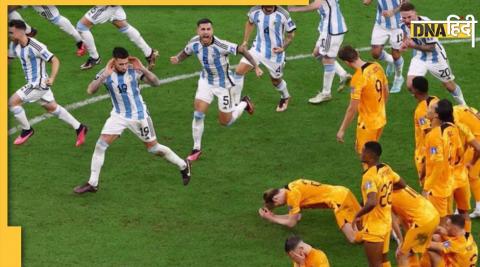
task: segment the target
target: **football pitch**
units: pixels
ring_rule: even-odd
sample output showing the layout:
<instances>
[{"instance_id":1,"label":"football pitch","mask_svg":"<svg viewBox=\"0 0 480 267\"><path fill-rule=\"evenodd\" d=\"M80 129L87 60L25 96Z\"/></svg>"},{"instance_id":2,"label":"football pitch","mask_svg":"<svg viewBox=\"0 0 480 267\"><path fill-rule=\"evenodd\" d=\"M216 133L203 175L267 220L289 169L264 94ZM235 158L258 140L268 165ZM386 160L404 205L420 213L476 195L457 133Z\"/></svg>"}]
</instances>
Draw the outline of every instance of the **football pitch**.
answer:
<instances>
[{"instance_id":1,"label":"football pitch","mask_svg":"<svg viewBox=\"0 0 480 267\"><path fill-rule=\"evenodd\" d=\"M347 131L344 144L337 143L335 137L349 102L348 90L337 94L338 77L334 81L332 101L317 106L306 103L321 87L324 67L312 57L298 56L310 54L317 39L318 13L290 13L297 26L296 36L287 51L288 59L284 77L292 97L287 112L281 113L274 112L280 96L272 86L265 68L265 75L259 79L251 72L246 77L244 90L256 105L255 115L244 114L232 127L221 127L217 121L217 105L213 102L206 117L201 159L193 163L191 183L184 188L177 167L150 154L136 136L126 131L107 151L100 178L99 190L96 194L74 195L71 189L88 180L92 155L96 141L112 107L109 98L72 110L73 115L90 128L86 143L80 148L75 147L75 131L54 117L33 125L36 134L24 145L15 148L12 143L17 134L9 135L9 225L22 227L23 265L28 266L292 266L283 249L284 240L293 233L326 253L332 266L368 266L362 245L350 245L339 229L331 210L306 210L302 212L302 220L292 229L267 222L258 216L258 208L262 206L262 192L269 188L282 186L300 177L350 188L360 202L361 164L353 149L355 130L353 123ZM178 78L178 76L198 72L201 67L196 57L190 57L179 65L171 65L168 58L178 53L195 34L196 20L205 17L212 19L216 36L240 44L249 7L124 7L129 23L137 28L147 42L161 53L154 72L162 79L177 77L175 81L143 90L142 94L154 124L159 142L170 147L182 157L186 157L192 148L191 126L197 78ZM111 24L96 25L92 30L103 63L90 70L82 71L78 68L87 59L75 57L75 41L61 30L28 8L20 11L25 20L39 31L36 38L61 60L60 72L52 89L58 103L64 106L88 99L86 87L110 57L113 47L122 46L145 62L141 51ZM420 191L413 159L414 143L413 114L416 102L403 85L401 93L390 96L387 106L387 124L380 142L383 147L382 161L388 164L414 188ZM480 109L478 79L480 49L471 47L469 42L444 44L452 70L468 104ZM359 48L369 47L376 10L376 2L367 8L359 1L340 1L349 31L343 43ZM431 1L414 2L419 13L435 20L444 20L450 14L480 16L480 2L468 0L450 1ZM25 83L20 63L16 59L9 64L8 97ZM75 25L90 7L59 7L61 13ZM431 95L452 99L437 79L428 74ZM37 104L24 105L29 119L43 114L44 110ZM473 219L474 236L479 242L480 222ZM389 253L393 264L396 245L392 240ZM404 54L406 75L411 56L409 51ZM9 130L18 123L9 114ZM361 53L363 59L372 60L368 50ZM238 64L239 56L230 58L230 64ZM97 96L107 93L102 88Z\"/></svg>"}]
</instances>

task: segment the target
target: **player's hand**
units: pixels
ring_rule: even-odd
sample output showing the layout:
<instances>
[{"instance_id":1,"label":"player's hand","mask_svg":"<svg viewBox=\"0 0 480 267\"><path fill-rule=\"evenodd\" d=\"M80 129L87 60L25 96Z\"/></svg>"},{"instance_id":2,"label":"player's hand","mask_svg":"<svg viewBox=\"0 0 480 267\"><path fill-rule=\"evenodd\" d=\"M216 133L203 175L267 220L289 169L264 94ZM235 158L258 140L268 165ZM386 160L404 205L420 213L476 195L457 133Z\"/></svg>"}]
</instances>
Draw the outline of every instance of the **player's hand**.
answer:
<instances>
[{"instance_id":1,"label":"player's hand","mask_svg":"<svg viewBox=\"0 0 480 267\"><path fill-rule=\"evenodd\" d=\"M258 210L259 214L262 218L268 219L272 217L272 215L273 215L271 211L264 207L263 207Z\"/></svg>"},{"instance_id":2,"label":"player's hand","mask_svg":"<svg viewBox=\"0 0 480 267\"><path fill-rule=\"evenodd\" d=\"M258 64L255 68L255 72L257 77L261 77L263 75L263 71L262 70L259 66Z\"/></svg>"},{"instance_id":3,"label":"player's hand","mask_svg":"<svg viewBox=\"0 0 480 267\"><path fill-rule=\"evenodd\" d=\"M416 45L416 43L411 39L407 39L406 44L408 48L414 48Z\"/></svg>"},{"instance_id":4,"label":"player's hand","mask_svg":"<svg viewBox=\"0 0 480 267\"><path fill-rule=\"evenodd\" d=\"M358 227L358 225L361 221L361 218L359 217L355 217L355 218L352 223L352 229L356 232L360 231L359 230Z\"/></svg>"},{"instance_id":5,"label":"player's hand","mask_svg":"<svg viewBox=\"0 0 480 267\"><path fill-rule=\"evenodd\" d=\"M284 49L283 47L276 47L272 48L272 51L275 53L281 53L285 50Z\"/></svg>"},{"instance_id":6,"label":"player's hand","mask_svg":"<svg viewBox=\"0 0 480 267\"><path fill-rule=\"evenodd\" d=\"M169 58L171 59L170 60L171 64L179 64L180 62L177 56L173 56Z\"/></svg>"},{"instance_id":7,"label":"player's hand","mask_svg":"<svg viewBox=\"0 0 480 267\"><path fill-rule=\"evenodd\" d=\"M342 143L344 143L344 138L345 132L343 130L339 130L337 133L336 137L337 141L337 142Z\"/></svg>"},{"instance_id":8,"label":"player's hand","mask_svg":"<svg viewBox=\"0 0 480 267\"><path fill-rule=\"evenodd\" d=\"M110 76L114 71L114 60L113 58L109 60L106 65L105 69L103 73L103 75L108 76Z\"/></svg>"},{"instance_id":9,"label":"player's hand","mask_svg":"<svg viewBox=\"0 0 480 267\"><path fill-rule=\"evenodd\" d=\"M406 42L402 42L399 50L401 52L405 52L408 48L408 44Z\"/></svg>"},{"instance_id":10,"label":"player's hand","mask_svg":"<svg viewBox=\"0 0 480 267\"><path fill-rule=\"evenodd\" d=\"M392 10L386 10L382 12L382 16L387 18L392 16L394 15L394 11Z\"/></svg>"},{"instance_id":11,"label":"player's hand","mask_svg":"<svg viewBox=\"0 0 480 267\"><path fill-rule=\"evenodd\" d=\"M294 6L288 6L288 8L287 8L289 12L296 12L297 10L298 9Z\"/></svg>"},{"instance_id":12,"label":"player's hand","mask_svg":"<svg viewBox=\"0 0 480 267\"><path fill-rule=\"evenodd\" d=\"M297 253L293 251L291 251L288 253L291 259L300 266L304 266L305 265L305 261L306 259L305 254L301 253Z\"/></svg>"},{"instance_id":13,"label":"player's hand","mask_svg":"<svg viewBox=\"0 0 480 267\"><path fill-rule=\"evenodd\" d=\"M51 86L52 86L55 80L55 78L51 77L49 77L45 83L46 85Z\"/></svg>"},{"instance_id":14,"label":"player's hand","mask_svg":"<svg viewBox=\"0 0 480 267\"><path fill-rule=\"evenodd\" d=\"M403 254L401 250L402 244L403 243L400 243L396 250L396 253L395 254L397 259L402 256L403 256Z\"/></svg>"},{"instance_id":15,"label":"player's hand","mask_svg":"<svg viewBox=\"0 0 480 267\"><path fill-rule=\"evenodd\" d=\"M142 71L146 69L145 67L137 57L130 56L129 58L128 56L129 63L132 64L132 65L134 69Z\"/></svg>"},{"instance_id":16,"label":"player's hand","mask_svg":"<svg viewBox=\"0 0 480 267\"><path fill-rule=\"evenodd\" d=\"M370 4L372 0L363 0L363 4L365 5L369 5Z\"/></svg>"},{"instance_id":17,"label":"player's hand","mask_svg":"<svg viewBox=\"0 0 480 267\"><path fill-rule=\"evenodd\" d=\"M245 41L239 46L245 51L248 51L249 50L248 43L249 42Z\"/></svg>"}]
</instances>

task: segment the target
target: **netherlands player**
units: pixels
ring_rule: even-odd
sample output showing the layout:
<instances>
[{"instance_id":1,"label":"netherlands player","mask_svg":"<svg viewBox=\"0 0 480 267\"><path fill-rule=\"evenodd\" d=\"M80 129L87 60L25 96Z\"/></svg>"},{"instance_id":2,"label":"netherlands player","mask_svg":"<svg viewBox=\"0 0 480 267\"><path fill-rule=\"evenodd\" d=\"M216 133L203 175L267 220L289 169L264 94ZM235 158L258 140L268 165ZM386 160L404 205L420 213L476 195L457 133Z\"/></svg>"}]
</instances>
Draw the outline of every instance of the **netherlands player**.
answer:
<instances>
[{"instance_id":1,"label":"netherlands player","mask_svg":"<svg viewBox=\"0 0 480 267\"><path fill-rule=\"evenodd\" d=\"M353 120L357 112L359 113L357 124L355 149L358 154L361 154L364 144L369 141L378 141L386 124L386 115L385 106L388 96L388 80L381 66L375 62L372 63L363 61L359 56L358 52L352 46L344 46L339 53L339 58L343 60L349 66L356 70L350 83L351 89L351 99L343 120L341 125L337 133L337 141L343 143L345 132L348 127Z\"/></svg>"},{"instance_id":2,"label":"netherlands player","mask_svg":"<svg viewBox=\"0 0 480 267\"><path fill-rule=\"evenodd\" d=\"M412 38L410 34L410 25L412 21L426 21L431 20L426 17L417 15L415 8L411 3L403 3L400 8L400 12L402 19L401 29L404 31L404 39L400 51L404 51L409 48L413 49L413 56L411 60L407 76L407 86L411 91L412 81L415 76L425 76L427 72L428 72L443 83L444 87L448 90L457 103L462 105L466 105L466 103L460 86L454 82L455 77L448 63L446 51L445 50L437 38Z\"/></svg>"},{"instance_id":3,"label":"netherlands player","mask_svg":"<svg viewBox=\"0 0 480 267\"><path fill-rule=\"evenodd\" d=\"M12 42L8 54L9 60L17 57L20 59L27 83L21 88L16 91L9 99L9 109L19 123L22 129L21 133L14 141L14 145L22 145L35 133L27 118L22 105L26 103L37 102L48 112L56 116L74 128L77 136L76 145L77 147L83 144L88 130L86 126L82 124L76 119L64 108L56 102L53 94L51 88L57 76L60 66L60 62L56 56L50 52L46 46L35 39L27 36L25 32L26 26L24 22L20 20L11 20L9 23L9 36ZM49 77L46 67L46 62L51 63L51 73Z\"/></svg>"},{"instance_id":4,"label":"netherlands player","mask_svg":"<svg viewBox=\"0 0 480 267\"><path fill-rule=\"evenodd\" d=\"M395 73L394 81L390 93L399 93L404 80L402 73L404 61L399 50L403 41L403 32L400 26L401 21L399 12L401 3L406 0L378 0L377 9L374 27L372 31L371 44L371 53L374 59L386 61L387 63L386 75L390 76ZM384 46L387 41L389 41L392 48L390 54L384 50ZM364 5L370 5L373 0L363 0Z\"/></svg>"},{"instance_id":5,"label":"netherlands player","mask_svg":"<svg viewBox=\"0 0 480 267\"><path fill-rule=\"evenodd\" d=\"M97 74L95 79L89 85L87 89L87 94L93 94L104 84L110 95L113 107L109 117L106 122L102 130L101 135L96 144L91 163L91 174L87 183L74 188L74 192L78 194L97 191L100 172L104 161L106 149L127 129L134 133L145 145L148 151L155 155L163 157L168 161L176 165L180 170L182 176L183 184L187 185L191 179L190 170L190 162L183 160L178 156L169 148L158 143L152 121L140 92L139 82L143 80L147 83L153 86L159 86L160 82L157 76L143 66L139 59L134 57L130 57L126 49L119 47L113 48L113 58L107 63L106 67Z\"/></svg>"},{"instance_id":6,"label":"netherlands player","mask_svg":"<svg viewBox=\"0 0 480 267\"><path fill-rule=\"evenodd\" d=\"M192 124L192 134L194 143L192 151L188 157L189 160L194 161L198 159L201 153L201 143L204 127L204 120L209 106L216 95L218 101L219 119L220 124L226 126L232 125L242 114L245 109L251 115L254 111L254 107L248 96L243 97L241 101L236 106L232 94L232 89L235 85L230 70L228 55L242 54L255 68L256 76L261 76L263 72L245 47L221 39L213 35L213 23L207 18L197 21L197 36L193 37L182 51L170 58L171 64L178 64L187 58L188 56L195 55L202 65L203 69L200 76L194 102L194 114Z\"/></svg>"},{"instance_id":7,"label":"netherlands player","mask_svg":"<svg viewBox=\"0 0 480 267\"><path fill-rule=\"evenodd\" d=\"M327 257L323 251L314 248L310 245L306 243L298 236L291 236L285 240L285 251L290 258L293 262L293 267L330 267L329 262Z\"/></svg>"},{"instance_id":8,"label":"netherlands player","mask_svg":"<svg viewBox=\"0 0 480 267\"><path fill-rule=\"evenodd\" d=\"M155 65L156 59L158 56L158 51L150 47L143 38L137 29L128 23L126 14L122 6L95 6L88 11L80 20L77 24L77 29L83 39L89 53L89 57L85 63L79 67L83 70L89 69L100 63L100 57L97 50L93 36L90 30L94 25L101 24L110 21L120 32L125 34L136 46L142 50L148 64L148 69L152 69Z\"/></svg>"},{"instance_id":9,"label":"netherlands player","mask_svg":"<svg viewBox=\"0 0 480 267\"><path fill-rule=\"evenodd\" d=\"M341 87L348 82L349 76L336 61L337 54L344 39L344 35L347 31L347 27L339 5L338 0L316 0L307 6L299 7L289 7L289 11L294 12L305 12L314 10L318 10L321 17L320 25L318 29L320 34L316 44L316 48L318 52L317 58L321 57L324 68L323 85L322 90L314 97L309 99L309 103L316 104L331 100L331 89L334 77L336 72L339 73L341 81Z\"/></svg>"},{"instance_id":10,"label":"netherlands player","mask_svg":"<svg viewBox=\"0 0 480 267\"><path fill-rule=\"evenodd\" d=\"M245 25L244 37L242 45L247 47L251 34L256 27L257 30L256 37L249 52L257 64L263 64L269 71L271 81L273 85L281 95L279 103L276 108L276 112L282 112L287 109L290 96L286 81L282 79L285 65L286 50L294 38L294 33L296 26L289 14L285 9L279 6L256 6L251 8L247 15L248 19ZM244 75L249 71L253 69L253 65L243 56L235 71L235 85L234 89L235 103L239 103L244 82Z\"/></svg>"},{"instance_id":11,"label":"netherlands player","mask_svg":"<svg viewBox=\"0 0 480 267\"><path fill-rule=\"evenodd\" d=\"M283 225L290 227L294 227L301 218L301 209L316 208L332 209L339 227L351 243L354 243L355 235L352 225L354 217L360 209L360 205L351 191L347 187L329 185L306 179L299 179L290 183L283 188L270 189L264 192L263 198L264 200L264 207L260 208L258 212L261 217L271 222ZM287 205L289 209L288 214L283 215L279 215L272 212L275 207L283 206Z\"/></svg>"}]
</instances>

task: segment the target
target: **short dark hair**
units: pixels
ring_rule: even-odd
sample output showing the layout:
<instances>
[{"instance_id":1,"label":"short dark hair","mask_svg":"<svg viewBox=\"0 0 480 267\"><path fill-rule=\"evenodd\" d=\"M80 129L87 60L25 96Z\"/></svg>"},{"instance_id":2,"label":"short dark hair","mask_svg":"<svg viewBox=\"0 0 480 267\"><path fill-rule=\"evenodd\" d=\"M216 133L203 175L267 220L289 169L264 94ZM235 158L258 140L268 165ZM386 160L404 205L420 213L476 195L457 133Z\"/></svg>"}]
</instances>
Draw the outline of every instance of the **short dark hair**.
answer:
<instances>
[{"instance_id":1,"label":"short dark hair","mask_svg":"<svg viewBox=\"0 0 480 267\"><path fill-rule=\"evenodd\" d=\"M457 226L461 228L464 228L465 226L465 218L460 214L456 214L454 215L450 215L449 218L452 224Z\"/></svg>"},{"instance_id":2,"label":"short dark hair","mask_svg":"<svg viewBox=\"0 0 480 267\"><path fill-rule=\"evenodd\" d=\"M418 77L413 78L412 83L412 85L414 89L423 93L428 93L428 81L425 77L421 76L416 76Z\"/></svg>"},{"instance_id":3,"label":"short dark hair","mask_svg":"<svg viewBox=\"0 0 480 267\"><path fill-rule=\"evenodd\" d=\"M443 99L439 101L435 110L435 112L438 114L438 118L443 122L447 122L454 123L453 109L453 105L452 104L448 99Z\"/></svg>"},{"instance_id":4,"label":"short dark hair","mask_svg":"<svg viewBox=\"0 0 480 267\"><path fill-rule=\"evenodd\" d=\"M129 57L128 51L125 48L121 47L115 47L113 50L112 54L114 58L117 58L124 59Z\"/></svg>"},{"instance_id":5,"label":"short dark hair","mask_svg":"<svg viewBox=\"0 0 480 267\"><path fill-rule=\"evenodd\" d=\"M366 143L365 143L364 147L366 151L373 153L378 157L380 157L382 153L382 149L381 144L375 141L370 141Z\"/></svg>"},{"instance_id":6,"label":"short dark hair","mask_svg":"<svg viewBox=\"0 0 480 267\"><path fill-rule=\"evenodd\" d=\"M407 3L403 3L400 7L400 11L410 11L415 10L415 6L411 3L409 2L405 2Z\"/></svg>"},{"instance_id":7,"label":"short dark hair","mask_svg":"<svg viewBox=\"0 0 480 267\"><path fill-rule=\"evenodd\" d=\"M302 243L302 239L299 236L293 235L289 237L288 237L285 242L285 252L288 253L296 248L301 241Z\"/></svg>"},{"instance_id":8,"label":"short dark hair","mask_svg":"<svg viewBox=\"0 0 480 267\"><path fill-rule=\"evenodd\" d=\"M351 45L345 45L347 46L343 46L338 53L338 57L342 60L344 61L353 62L359 58L359 54L358 53Z\"/></svg>"},{"instance_id":9,"label":"short dark hair","mask_svg":"<svg viewBox=\"0 0 480 267\"><path fill-rule=\"evenodd\" d=\"M267 207L267 208L271 209L275 206L274 204L273 197L279 193L280 191L278 188L276 189L269 189L264 192L263 195L264 202Z\"/></svg>"},{"instance_id":10,"label":"short dark hair","mask_svg":"<svg viewBox=\"0 0 480 267\"><path fill-rule=\"evenodd\" d=\"M26 30L26 25L24 21L20 20L10 20L8 26L11 27L12 27L23 30Z\"/></svg>"},{"instance_id":11,"label":"short dark hair","mask_svg":"<svg viewBox=\"0 0 480 267\"><path fill-rule=\"evenodd\" d=\"M213 24L213 23L210 19L206 18L203 18L197 21L197 27L201 25L201 24L205 24L210 23L212 26Z\"/></svg>"}]
</instances>

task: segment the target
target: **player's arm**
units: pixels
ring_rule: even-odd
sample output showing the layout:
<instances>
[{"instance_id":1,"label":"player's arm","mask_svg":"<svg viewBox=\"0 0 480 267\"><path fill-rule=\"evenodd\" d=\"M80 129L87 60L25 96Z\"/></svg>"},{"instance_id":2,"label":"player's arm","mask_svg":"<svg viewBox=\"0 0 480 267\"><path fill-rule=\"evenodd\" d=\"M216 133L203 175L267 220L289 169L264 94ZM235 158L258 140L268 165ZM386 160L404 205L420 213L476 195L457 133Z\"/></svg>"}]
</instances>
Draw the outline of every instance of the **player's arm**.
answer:
<instances>
[{"instance_id":1,"label":"player's arm","mask_svg":"<svg viewBox=\"0 0 480 267\"><path fill-rule=\"evenodd\" d=\"M251 34L253 31L255 27L255 24L251 22L249 21L251 20L247 20L245 24L244 35L243 39L242 46L248 47L248 44Z\"/></svg>"},{"instance_id":2,"label":"player's arm","mask_svg":"<svg viewBox=\"0 0 480 267\"><path fill-rule=\"evenodd\" d=\"M443 251L444 247L442 242L432 241L431 240L428 250L430 251L434 251L438 253L441 253Z\"/></svg>"},{"instance_id":3,"label":"player's arm","mask_svg":"<svg viewBox=\"0 0 480 267\"><path fill-rule=\"evenodd\" d=\"M411 39L409 38L406 43L408 48L410 48L425 52L430 52L434 51L435 47L435 43L428 44L424 44L420 45L416 43Z\"/></svg>"},{"instance_id":4,"label":"player's arm","mask_svg":"<svg viewBox=\"0 0 480 267\"><path fill-rule=\"evenodd\" d=\"M480 142L478 140L474 139L467 143L474 148L474 154L472 159L468 164L468 165L472 166L476 164L476 163L480 157Z\"/></svg>"},{"instance_id":5,"label":"player's arm","mask_svg":"<svg viewBox=\"0 0 480 267\"><path fill-rule=\"evenodd\" d=\"M283 51L285 51L293 40L293 39L295 36L295 31L291 31L286 34L285 40L282 49L283 47Z\"/></svg>"},{"instance_id":6,"label":"player's arm","mask_svg":"<svg viewBox=\"0 0 480 267\"><path fill-rule=\"evenodd\" d=\"M255 70L257 77L260 77L263 73L263 72L260 67L259 64L257 64L247 49L243 46L238 46L237 48L237 52L241 54L250 62L252 66L255 66Z\"/></svg>"},{"instance_id":7,"label":"player's arm","mask_svg":"<svg viewBox=\"0 0 480 267\"><path fill-rule=\"evenodd\" d=\"M292 214L278 215L274 213L266 208L260 208L259 211L259 215L263 218L271 222L283 225L290 227L294 227L297 223L300 220L301 216L300 214Z\"/></svg>"},{"instance_id":8,"label":"player's arm","mask_svg":"<svg viewBox=\"0 0 480 267\"><path fill-rule=\"evenodd\" d=\"M143 74L143 80L148 84L152 86L158 86L160 85L160 81L158 77L152 72L145 67L138 58L134 57L130 56L132 57L129 57L129 62L134 68L135 69L139 71Z\"/></svg>"},{"instance_id":9,"label":"player's arm","mask_svg":"<svg viewBox=\"0 0 480 267\"><path fill-rule=\"evenodd\" d=\"M54 82L58 73L60 65L60 63L59 59L55 56L53 56L50 60L49 62L51 63L51 73L46 83L50 86L53 85Z\"/></svg>"},{"instance_id":10,"label":"player's arm","mask_svg":"<svg viewBox=\"0 0 480 267\"><path fill-rule=\"evenodd\" d=\"M367 6L371 4L372 0L363 0L363 4Z\"/></svg>"},{"instance_id":11,"label":"player's arm","mask_svg":"<svg viewBox=\"0 0 480 267\"><path fill-rule=\"evenodd\" d=\"M170 62L173 64L178 64L184 60L189 56L183 49L181 52L180 52L175 56L170 57Z\"/></svg>"},{"instance_id":12,"label":"player's arm","mask_svg":"<svg viewBox=\"0 0 480 267\"><path fill-rule=\"evenodd\" d=\"M97 75L95 79L88 85L87 90L87 94L91 95L97 92L100 87L105 81L113 72L113 68L114 60L113 58L108 61L108 62L104 70L101 74Z\"/></svg>"},{"instance_id":13,"label":"player's arm","mask_svg":"<svg viewBox=\"0 0 480 267\"><path fill-rule=\"evenodd\" d=\"M347 129L353 120L357 112L359 103L360 103L360 100L355 99L351 99L343 120L341 125L337 133L337 141L343 143L344 141L344 137L346 129Z\"/></svg>"},{"instance_id":14,"label":"player's arm","mask_svg":"<svg viewBox=\"0 0 480 267\"><path fill-rule=\"evenodd\" d=\"M306 6L301 6L297 7L297 6L288 7L288 11L291 12L306 12L316 10L319 8L324 0L314 0L313 2Z\"/></svg>"},{"instance_id":15,"label":"player's arm","mask_svg":"<svg viewBox=\"0 0 480 267\"><path fill-rule=\"evenodd\" d=\"M377 193L375 192L371 192L367 194L367 200L365 204L362 208L356 215L354 220L354 224L358 221L359 221L361 217L373 210L377 204Z\"/></svg>"}]
</instances>

